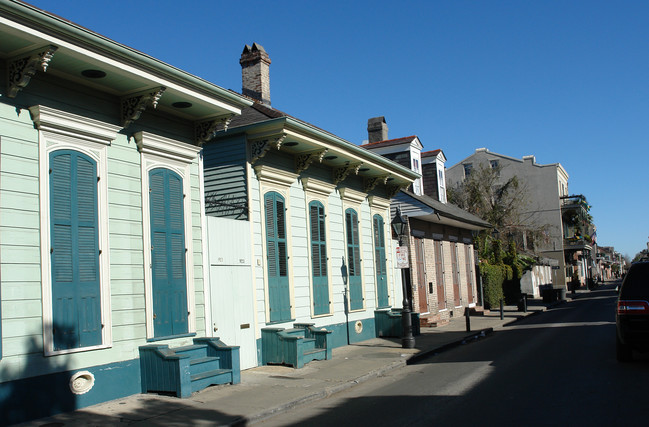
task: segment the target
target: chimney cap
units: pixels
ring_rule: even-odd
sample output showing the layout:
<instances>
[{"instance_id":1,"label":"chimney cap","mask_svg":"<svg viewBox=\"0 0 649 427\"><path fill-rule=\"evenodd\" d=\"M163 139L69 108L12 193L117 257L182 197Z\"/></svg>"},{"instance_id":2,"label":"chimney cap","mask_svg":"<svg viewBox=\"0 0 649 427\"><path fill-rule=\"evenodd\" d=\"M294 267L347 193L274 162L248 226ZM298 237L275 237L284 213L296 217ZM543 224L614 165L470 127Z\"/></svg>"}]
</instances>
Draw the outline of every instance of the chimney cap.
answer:
<instances>
[{"instance_id":1,"label":"chimney cap","mask_svg":"<svg viewBox=\"0 0 649 427\"><path fill-rule=\"evenodd\" d=\"M266 53L265 49L260 45L256 43L253 43L252 47L246 44L244 47L242 54L249 53L257 52L257 51L261 52Z\"/></svg>"}]
</instances>

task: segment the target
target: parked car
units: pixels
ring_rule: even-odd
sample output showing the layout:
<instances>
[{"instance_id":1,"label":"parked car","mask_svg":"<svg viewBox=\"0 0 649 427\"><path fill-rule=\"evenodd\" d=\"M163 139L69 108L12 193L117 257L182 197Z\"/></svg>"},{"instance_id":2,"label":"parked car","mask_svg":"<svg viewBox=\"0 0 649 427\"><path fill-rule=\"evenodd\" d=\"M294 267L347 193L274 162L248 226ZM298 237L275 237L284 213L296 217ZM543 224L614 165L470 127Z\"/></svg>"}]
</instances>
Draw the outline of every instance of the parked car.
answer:
<instances>
[{"instance_id":1,"label":"parked car","mask_svg":"<svg viewBox=\"0 0 649 427\"><path fill-rule=\"evenodd\" d=\"M632 360L632 351L649 352L649 262L638 262L632 264L621 285L618 298L616 314L616 352L618 361L624 362Z\"/></svg>"}]
</instances>

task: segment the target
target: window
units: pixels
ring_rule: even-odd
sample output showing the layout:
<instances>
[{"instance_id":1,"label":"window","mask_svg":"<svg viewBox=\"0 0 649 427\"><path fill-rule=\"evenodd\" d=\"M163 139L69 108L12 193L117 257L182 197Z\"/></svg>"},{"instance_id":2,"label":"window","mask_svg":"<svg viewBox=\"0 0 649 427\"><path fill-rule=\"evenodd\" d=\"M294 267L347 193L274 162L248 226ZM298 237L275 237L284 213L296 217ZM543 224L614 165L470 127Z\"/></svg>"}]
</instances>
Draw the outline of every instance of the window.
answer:
<instances>
[{"instance_id":1,"label":"window","mask_svg":"<svg viewBox=\"0 0 649 427\"><path fill-rule=\"evenodd\" d=\"M186 251L184 225L184 208L183 204L184 194L182 177L168 168L154 168L149 173L149 197L150 217L152 294L153 304L154 336L158 338L182 335L188 333L188 315L186 269L185 255Z\"/></svg>"},{"instance_id":2,"label":"window","mask_svg":"<svg viewBox=\"0 0 649 427\"><path fill-rule=\"evenodd\" d=\"M311 256L314 315L320 315L330 313L328 278L327 272L328 270L325 228L325 219L324 206L318 201L314 201L309 204L309 217L311 241Z\"/></svg>"},{"instance_id":3,"label":"window","mask_svg":"<svg viewBox=\"0 0 649 427\"><path fill-rule=\"evenodd\" d=\"M494 169L498 168L499 164L499 161L497 160L490 160L490 166L493 170Z\"/></svg>"},{"instance_id":4,"label":"window","mask_svg":"<svg viewBox=\"0 0 649 427\"><path fill-rule=\"evenodd\" d=\"M349 208L345 212L346 237L347 249L349 295L350 301L350 310L360 310L364 308L363 299L361 265L359 235L359 226L358 215L354 209Z\"/></svg>"},{"instance_id":5,"label":"window","mask_svg":"<svg viewBox=\"0 0 649 427\"><path fill-rule=\"evenodd\" d=\"M111 346L110 290L108 252L108 217L106 168L107 147L116 137L119 127L43 106L34 106L29 108L36 127L39 131L39 171L41 251L41 283L43 314L43 345L45 355L69 353Z\"/></svg>"},{"instance_id":6,"label":"window","mask_svg":"<svg viewBox=\"0 0 649 427\"><path fill-rule=\"evenodd\" d=\"M268 292L270 316L270 322L286 321L291 319L290 294L288 274L288 259L287 250L285 204L284 199L279 193L270 191L264 195L267 261L268 277Z\"/></svg>"},{"instance_id":7,"label":"window","mask_svg":"<svg viewBox=\"0 0 649 427\"><path fill-rule=\"evenodd\" d=\"M196 333L196 312L194 290L194 255L192 237L192 192L190 176L191 164L197 161L198 147L146 132L137 132L134 136L141 154L142 207L144 251L144 264L146 335L148 340L157 340L188 335Z\"/></svg>"},{"instance_id":8,"label":"window","mask_svg":"<svg viewBox=\"0 0 649 427\"><path fill-rule=\"evenodd\" d=\"M385 236L384 223L383 218L377 214L373 218L373 225L375 253L375 268L377 280L377 290L378 308L386 307L389 306L389 299L387 281L386 254L385 247Z\"/></svg>"},{"instance_id":9,"label":"window","mask_svg":"<svg viewBox=\"0 0 649 427\"><path fill-rule=\"evenodd\" d=\"M471 163L469 163L463 165L464 169L465 178L469 177L471 173L473 167Z\"/></svg>"},{"instance_id":10,"label":"window","mask_svg":"<svg viewBox=\"0 0 649 427\"><path fill-rule=\"evenodd\" d=\"M96 346L102 344L101 321L99 259L100 255L98 227L97 162L85 154L72 150L56 150L49 154L50 236L52 298L52 319L53 351Z\"/></svg>"}]
</instances>

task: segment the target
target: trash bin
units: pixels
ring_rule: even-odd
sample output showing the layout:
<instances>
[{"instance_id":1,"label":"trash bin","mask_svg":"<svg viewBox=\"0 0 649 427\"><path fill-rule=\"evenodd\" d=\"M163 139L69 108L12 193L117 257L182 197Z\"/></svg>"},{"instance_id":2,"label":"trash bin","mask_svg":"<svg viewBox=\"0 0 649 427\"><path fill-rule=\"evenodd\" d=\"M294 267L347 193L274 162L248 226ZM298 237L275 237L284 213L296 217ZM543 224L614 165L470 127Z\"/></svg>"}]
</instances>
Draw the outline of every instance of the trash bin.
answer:
<instances>
[{"instance_id":1,"label":"trash bin","mask_svg":"<svg viewBox=\"0 0 649 427\"><path fill-rule=\"evenodd\" d=\"M544 303L550 303L554 301L556 297L553 289L549 287L545 287L541 289L541 295Z\"/></svg>"},{"instance_id":2,"label":"trash bin","mask_svg":"<svg viewBox=\"0 0 649 427\"><path fill-rule=\"evenodd\" d=\"M566 299L566 289L564 288L560 289L558 289L558 293L557 298L558 301L565 301Z\"/></svg>"}]
</instances>

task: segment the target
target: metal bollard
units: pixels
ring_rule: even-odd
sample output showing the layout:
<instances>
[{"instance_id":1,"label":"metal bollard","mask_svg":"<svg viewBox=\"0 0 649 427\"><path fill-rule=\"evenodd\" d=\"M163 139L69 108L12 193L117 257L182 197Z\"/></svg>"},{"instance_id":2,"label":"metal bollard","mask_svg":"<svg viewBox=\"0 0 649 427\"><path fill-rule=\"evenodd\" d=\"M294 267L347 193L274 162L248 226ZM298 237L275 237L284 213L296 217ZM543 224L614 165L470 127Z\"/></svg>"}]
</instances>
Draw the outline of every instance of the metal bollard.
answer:
<instances>
[{"instance_id":1,"label":"metal bollard","mask_svg":"<svg viewBox=\"0 0 649 427\"><path fill-rule=\"evenodd\" d=\"M470 332L471 331L470 320L470 311L469 307L466 307L465 310L466 329L466 332Z\"/></svg>"},{"instance_id":2,"label":"metal bollard","mask_svg":"<svg viewBox=\"0 0 649 427\"><path fill-rule=\"evenodd\" d=\"M500 299L500 320L504 320L504 300L502 299Z\"/></svg>"},{"instance_id":3,"label":"metal bollard","mask_svg":"<svg viewBox=\"0 0 649 427\"><path fill-rule=\"evenodd\" d=\"M526 313L527 313L527 294L523 294L523 312Z\"/></svg>"}]
</instances>

